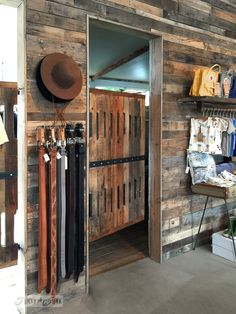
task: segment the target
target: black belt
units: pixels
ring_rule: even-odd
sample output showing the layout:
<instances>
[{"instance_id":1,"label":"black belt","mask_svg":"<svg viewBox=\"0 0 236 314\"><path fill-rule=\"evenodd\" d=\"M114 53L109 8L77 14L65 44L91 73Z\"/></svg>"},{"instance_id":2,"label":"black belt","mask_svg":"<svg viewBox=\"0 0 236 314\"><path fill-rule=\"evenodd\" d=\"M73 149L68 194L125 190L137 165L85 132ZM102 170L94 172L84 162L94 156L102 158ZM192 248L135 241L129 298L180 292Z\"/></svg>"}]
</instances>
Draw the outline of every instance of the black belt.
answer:
<instances>
[{"instance_id":1,"label":"black belt","mask_svg":"<svg viewBox=\"0 0 236 314\"><path fill-rule=\"evenodd\" d=\"M83 270L84 264L84 169L85 147L85 143L76 143L75 149L76 165L76 176L77 180L76 189L76 231L75 260L74 278L77 283L79 275Z\"/></svg>"},{"instance_id":2,"label":"black belt","mask_svg":"<svg viewBox=\"0 0 236 314\"><path fill-rule=\"evenodd\" d=\"M75 217L76 201L76 197L75 164L75 144L67 144L68 169L66 171L66 195L67 193L66 208L66 277L69 278L74 270L74 258L75 236Z\"/></svg>"}]
</instances>

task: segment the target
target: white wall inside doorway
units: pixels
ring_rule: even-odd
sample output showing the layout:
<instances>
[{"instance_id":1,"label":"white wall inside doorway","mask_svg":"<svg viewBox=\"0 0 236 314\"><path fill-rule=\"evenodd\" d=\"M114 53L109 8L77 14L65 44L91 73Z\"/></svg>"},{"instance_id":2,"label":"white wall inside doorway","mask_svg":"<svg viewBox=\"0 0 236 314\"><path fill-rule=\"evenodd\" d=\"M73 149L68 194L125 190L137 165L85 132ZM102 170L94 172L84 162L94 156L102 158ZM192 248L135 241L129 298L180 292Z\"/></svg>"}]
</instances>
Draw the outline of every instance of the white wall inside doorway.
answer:
<instances>
[{"instance_id":1,"label":"white wall inside doorway","mask_svg":"<svg viewBox=\"0 0 236 314\"><path fill-rule=\"evenodd\" d=\"M17 8L0 5L0 81L10 81L17 82Z\"/></svg>"},{"instance_id":2,"label":"white wall inside doorway","mask_svg":"<svg viewBox=\"0 0 236 314\"><path fill-rule=\"evenodd\" d=\"M4 2L6 5L0 5L0 81L17 82L19 89L24 90L24 70L25 66L24 53L24 5L17 1L0 0L0 3ZM0 282L1 308L0 312L9 313L25 313L25 306L24 302L25 292L25 257L22 249L18 253L17 265L0 269ZM17 215L18 219L14 223L15 227L14 238L15 242L20 244L23 250L24 248L24 239L25 235L24 231L25 211L25 204L22 200L25 196L22 192L24 187L25 175L25 116L24 95L23 92L18 96L18 103L20 110L18 110L18 122L17 129L19 137L18 144L18 204ZM10 7L8 5L15 5L15 7ZM21 184L19 187L19 180ZM21 191L21 197L19 197Z\"/></svg>"}]
</instances>

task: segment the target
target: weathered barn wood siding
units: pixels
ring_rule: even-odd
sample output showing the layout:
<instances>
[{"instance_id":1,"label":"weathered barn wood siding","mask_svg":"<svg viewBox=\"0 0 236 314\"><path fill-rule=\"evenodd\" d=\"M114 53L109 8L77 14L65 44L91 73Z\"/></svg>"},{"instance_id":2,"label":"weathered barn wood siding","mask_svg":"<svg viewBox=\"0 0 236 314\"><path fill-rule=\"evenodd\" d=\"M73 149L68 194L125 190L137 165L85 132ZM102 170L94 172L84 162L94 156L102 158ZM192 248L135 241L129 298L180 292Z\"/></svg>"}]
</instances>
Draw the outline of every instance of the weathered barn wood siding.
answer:
<instances>
[{"instance_id":1,"label":"weathered barn wood siding","mask_svg":"<svg viewBox=\"0 0 236 314\"><path fill-rule=\"evenodd\" d=\"M154 35L162 35L164 40L163 115L163 138L162 142L163 160L163 197L162 201L163 223L163 247L164 257L168 257L191 248L192 236L199 221L199 214L204 202L204 198L191 195L189 188L189 177L185 173L185 154L188 142L189 124L189 117L197 114L195 106L177 104L177 99L187 95L192 77L192 71L195 66L207 66L217 62L222 64L224 68L232 67L236 68L236 4L234 0L207 0L203 1L181 0L142 0L137 1L121 0L27 0L26 25L27 65L27 89L28 101L27 105L28 161L28 270L29 278L35 278L37 267L35 261L37 254L38 186L37 181L37 157L34 132L36 127L51 122L54 117L52 104L44 100L36 87L35 78L35 72L37 64L46 54L57 51L66 53L72 56L81 66L84 78L84 85L81 95L66 108L65 115L65 120L85 120L86 108L86 18L87 14L106 19L150 32ZM208 217L204 226L205 236L209 238L209 230L223 224L222 201L213 201L208 205L216 209L208 212Z\"/></svg>"},{"instance_id":2,"label":"weathered barn wood siding","mask_svg":"<svg viewBox=\"0 0 236 314\"><path fill-rule=\"evenodd\" d=\"M81 94L67 106L63 117L69 122L85 121L86 117L86 45L86 14L80 10L72 9L69 5L74 1L63 1L67 5L62 5L62 1L57 2L37 1L27 1L26 20L27 78L27 95L28 99L27 108L27 124L28 146L28 252L27 256L28 278L28 293L36 293L37 271L38 224L38 164L35 132L36 126L48 125L52 125L54 119L58 120L53 107L52 103L44 99L41 95L37 87L35 79L37 66L40 60L46 55L53 52L58 52L65 53L72 56L80 65L83 76L83 86ZM81 276L78 284L74 285L72 281L62 285L61 289L66 289L68 294L73 290L78 293L81 287L84 289L84 276Z\"/></svg>"}]
</instances>

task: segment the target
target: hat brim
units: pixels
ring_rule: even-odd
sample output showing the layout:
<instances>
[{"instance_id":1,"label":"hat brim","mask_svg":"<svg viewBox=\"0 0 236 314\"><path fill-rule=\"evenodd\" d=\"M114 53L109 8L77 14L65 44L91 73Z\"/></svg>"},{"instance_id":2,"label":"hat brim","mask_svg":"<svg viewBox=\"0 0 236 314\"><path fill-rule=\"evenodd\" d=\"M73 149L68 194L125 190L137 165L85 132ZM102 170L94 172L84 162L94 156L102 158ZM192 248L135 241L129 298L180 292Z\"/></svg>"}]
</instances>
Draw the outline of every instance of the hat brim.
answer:
<instances>
[{"instance_id":1,"label":"hat brim","mask_svg":"<svg viewBox=\"0 0 236 314\"><path fill-rule=\"evenodd\" d=\"M37 72L37 78L38 86L41 92L47 99L52 101L53 96L55 102L63 102L70 101L76 97L80 92L82 88L82 75L79 67L72 58L66 55L59 53L54 53L49 55L48 55L41 60ZM73 73L75 79L72 86L66 88L58 85L53 78L52 73L53 67L64 60L66 60L70 64L73 69Z\"/></svg>"}]
</instances>

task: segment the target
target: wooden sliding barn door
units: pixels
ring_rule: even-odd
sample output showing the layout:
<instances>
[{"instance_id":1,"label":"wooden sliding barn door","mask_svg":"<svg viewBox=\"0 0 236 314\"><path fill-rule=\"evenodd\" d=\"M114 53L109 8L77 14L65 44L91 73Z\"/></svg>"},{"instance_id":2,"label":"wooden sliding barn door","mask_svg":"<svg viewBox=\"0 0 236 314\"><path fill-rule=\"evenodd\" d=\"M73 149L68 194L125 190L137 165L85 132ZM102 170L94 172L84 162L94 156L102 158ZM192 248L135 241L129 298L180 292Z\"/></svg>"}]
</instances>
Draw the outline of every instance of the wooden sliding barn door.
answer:
<instances>
[{"instance_id":1,"label":"wooden sliding barn door","mask_svg":"<svg viewBox=\"0 0 236 314\"><path fill-rule=\"evenodd\" d=\"M145 159L145 100L143 95L94 90L90 90L90 191L89 196L90 238L92 241L115 232L125 227L136 223L144 219Z\"/></svg>"}]
</instances>

